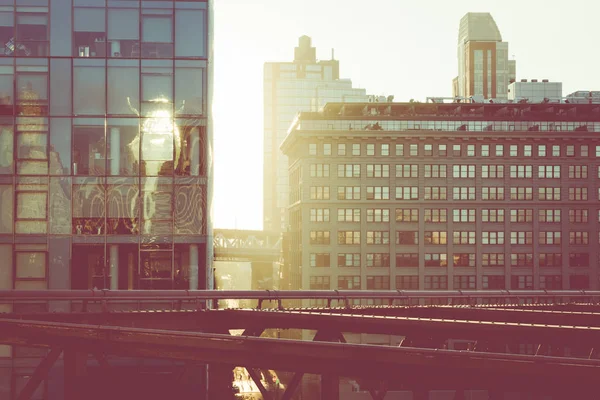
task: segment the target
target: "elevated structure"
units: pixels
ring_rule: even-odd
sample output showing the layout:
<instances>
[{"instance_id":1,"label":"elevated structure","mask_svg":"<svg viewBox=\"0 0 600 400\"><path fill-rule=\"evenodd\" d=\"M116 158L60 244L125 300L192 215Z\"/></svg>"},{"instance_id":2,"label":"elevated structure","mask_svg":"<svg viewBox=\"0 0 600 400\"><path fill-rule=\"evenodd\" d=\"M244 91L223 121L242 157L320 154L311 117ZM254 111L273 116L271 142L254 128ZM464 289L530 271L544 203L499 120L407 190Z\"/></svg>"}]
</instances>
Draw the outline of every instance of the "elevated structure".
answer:
<instances>
[{"instance_id":1,"label":"elevated structure","mask_svg":"<svg viewBox=\"0 0 600 400\"><path fill-rule=\"evenodd\" d=\"M502 37L496 23L490 13L467 13L460 21L458 40L458 75L453 81L453 96L468 98L472 96L482 96L487 99L506 99L508 86L510 82L515 80L516 65L514 60L509 60L508 54L508 43L502 41Z\"/></svg>"}]
</instances>

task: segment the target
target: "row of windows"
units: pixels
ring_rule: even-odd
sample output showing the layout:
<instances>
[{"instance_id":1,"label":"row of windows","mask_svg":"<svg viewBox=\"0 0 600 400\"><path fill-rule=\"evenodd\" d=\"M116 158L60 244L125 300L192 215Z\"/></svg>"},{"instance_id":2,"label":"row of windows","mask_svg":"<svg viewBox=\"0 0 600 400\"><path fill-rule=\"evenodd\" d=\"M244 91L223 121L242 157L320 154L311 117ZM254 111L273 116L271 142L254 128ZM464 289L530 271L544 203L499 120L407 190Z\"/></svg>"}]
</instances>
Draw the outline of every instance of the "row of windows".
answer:
<instances>
[{"instance_id":1,"label":"row of windows","mask_svg":"<svg viewBox=\"0 0 600 400\"><path fill-rule=\"evenodd\" d=\"M579 145L551 145L541 144L537 145L527 144L523 145L515 144L508 145L500 144L491 145L487 144L478 145L474 144L455 144L451 145L443 144L394 144L393 149L393 155L398 156L446 156L450 153L455 157L492 157L504 157L506 148L506 154L511 157L531 157L535 156L542 157L559 157L563 156L570 157L589 157L590 146L585 144ZM337 143L337 156L344 156L348 155L355 156L390 156L390 143L360 145L360 143L348 144L344 143ZM332 156L332 143L322 143L319 150L318 143L309 143L309 156L315 156L319 155ZM595 156L600 158L600 144L595 149Z\"/></svg>"},{"instance_id":2,"label":"row of windows","mask_svg":"<svg viewBox=\"0 0 600 400\"><path fill-rule=\"evenodd\" d=\"M509 214L507 220L513 223L524 223L533 222L534 209L481 209L481 222L500 223L505 222L505 212ZM424 209L423 214L424 221L430 223L443 223L448 222L448 209L442 208ZM395 208L395 222L419 222L419 208ZM337 212L337 222L361 222L361 208L339 208ZM538 209L538 221L544 223L562 223L562 209ZM390 222L390 209L380 208L368 208L366 212L366 222ZM452 222L476 222L476 209L470 208L466 209L451 209ZM568 209L568 222L573 223L587 223L589 219L589 209ZM316 221L319 209L311 209L311 222L328 222L329 220ZM329 191L321 187L312 187L311 193L321 194ZM597 221L600 222L600 210L597 210ZM329 209L327 209L327 218L329 218Z\"/></svg>"},{"instance_id":3,"label":"row of windows","mask_svg":"<svg viewBox=\"0 0 600 400\"><path fill-rule=\"evenodd\" d=\"M361 230L338 230L337 243L341 245L359 245L361 241ZM450 234L446 231L424 231L423 236L425 244L444 245L448 244L448 238ZM472 245L476 244L477 231L451 231L452 244L467 244ZM481 244L488 245L503 245L505 241L505 231L481 231ZM386 245L390 244L390 231L365 231L366 243L370 245L382 244ZM400 245L414 245L419 244L419 231L397 231L395 243ZM543 231L538 233L538 244L557 245L561 244L562 231ZM533 231L512 231L510 235L510 244L516 245L521 244L533 245ZM589 245L589 231L570 231L568 244L575 245ZM329 231L310 231L311 244L329 244L330 236ZM598 242L600 243L600 234Z\"/></svg>"},{"instance_id":4,"label":"row of windows","mask_svg":"<svg viewBox=\"0 0 600 400\"><path fill-rule=\"evenodd\" d=\"M414 201L419 200L448 200L448 188L444 186L427 186L423 188L421 199L419 195L419 186L395 186L395 200ZM472 201L477 200L475 186L464 186L462 187L452 187L452 200L465 201ZM510 187L508 191L510 200L529 201L534 201L534 187ZM502 201L506 199L505 192L505 187L481 187L481 201ZM366 191L366 200L390 200L390 186L367 186ZM543 201L561 201L561 187L538 187L536 200ZM361 186L339 186L337 200L361 200ZM569 187L568 196L565 200L574 201L588 201L588 187ZM315 199L319 199L316 192L314 198L311 188L311 199ZM600 200L600 188L598 188L598 200ZM330 199L327 195L323 200Z\"/></svg>"},{"instance_id":5,"label":"row of windows","mask_svg":"<svg viewBox=\"0 0 600 400\"><path fill-rule=\"evenodd\" d=\"M448 290L448 277L444 275L425 275L423 289L430 290ZM501 275L482 275L481 289L498 290L507 289L505 276ZM538 289L555 290L563 290L563 278L559 275L540 275ZM390 276L366 276L366 290L390 290ZM419 290L419 276L395 276L395 289L406 290ZM510 280L510 289L534 289L534 277L530 275L511 275ZM458 275L453 277L453 289L476 289L476 275ZM338 276L338 282L337 289L361 289L361 276ZM309 284L311 290L331 290L331 276L310 276ZM589 289L589 276L581 274L569 275L569 289Z\"/></svg>"},{"instance_id":6,"label":"row of windows","mask_svg":"<svg viewBox=\"0 0 600 400\"><path fill-rule=\"evenodd\" d=\"M481 165L481 174L477 176L477 165L452 165L452 177L473 179L478 177L485 178L501 179L505 177L505 165ZM561 179L561 165L538 165L535 176L542 179ZM395 164L395 178L419 178L419 164ZM361 178L361 164L338 164L337 178ZM366 164L367 178L390 178L390 164ZM508 177L515 179L524 178L533 178L534 165L510 165ZM447 165L428 164L423 166L423 177L444 178L448 177L447 172ZM589 165L570 165L565 167L568 171L568 179L583 179L588 178ZM330 177L330 164L310 164L310 177L325 178ZM598 179L600 177L600 166L596 166Z\"/></svg>"}]
</instances>

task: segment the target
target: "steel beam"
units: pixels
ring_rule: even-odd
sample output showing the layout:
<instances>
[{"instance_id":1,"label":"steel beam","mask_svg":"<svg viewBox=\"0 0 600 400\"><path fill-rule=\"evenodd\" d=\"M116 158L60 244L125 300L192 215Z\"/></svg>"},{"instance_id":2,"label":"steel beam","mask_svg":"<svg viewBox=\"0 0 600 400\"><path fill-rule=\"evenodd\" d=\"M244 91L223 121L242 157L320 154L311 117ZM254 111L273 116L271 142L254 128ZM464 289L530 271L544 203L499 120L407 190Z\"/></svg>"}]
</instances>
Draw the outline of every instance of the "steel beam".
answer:
<instances>
[{"instance_id":1,"label":"steel beam","mask_svg":"<svg viewBox=\"0 0 600 400\"><path fill-rule=\"evenodd\" d=\"M321 374L321 400L339 400L339 376L334 374Z\"/></svg>"},{"instance_id":2,"label":"steel beam","mask_svg":"<svg viewBox=\"0 0 600 400\"><path fill-rule=\"evenodd\" d=\"M294 394L302 380L303 374L302 372L296 372L293 377L291 381L289 382L285 391L281 399L282 400L291 400Z\"/></svg>"},{"instance_id":3,"label":"steel beam","mask_svg":"<svg viewBox=\"0 0 600 400\"><path fill-rule=\"evenodd\" d=\"M360 377L367 379L396 379L400 375L405 377L407 384L425 379L429 389L439 388L450 389L460 386L481 389L506 385L516 388L536 387L548 391L564 386L565 382L591 389L600 371L600 360L581 359L454 351L336 343L310 342L196 333L129 328L0 320L0 343L34 346L76 345L78 349L91 348L115 355L193 361L234 365L244 365L254 368L277 369L320 374L335 371L339 376Z\"/></svg>"},{"instance_id":4,"label":"steel beam","mask_svg":"<svg viewBox=\"0 0 600 400\"><path fill-rule=\"evenodd\" d=\"M33 374L27 381L25 387L21 391L17 399L18 400L29 400L34 393L37 389L40 383L47 377L48 373L59 357L62 352L62 348L57 347L53 347L44 359L40 363L35 370Z\"/></svg>"},{"instance_id":5,"label":"steel beam","mask_svg":"<svg viewBox=\"0 0 600 400\"><path fill-rule=\"evenodd\" d=\"M272 400L272 398L271 394L264 386L261 381L260 376L254 369L250 367L246 367L246 369L253 380L257 386L264 400Z\"/></svg>"}]
</instances>

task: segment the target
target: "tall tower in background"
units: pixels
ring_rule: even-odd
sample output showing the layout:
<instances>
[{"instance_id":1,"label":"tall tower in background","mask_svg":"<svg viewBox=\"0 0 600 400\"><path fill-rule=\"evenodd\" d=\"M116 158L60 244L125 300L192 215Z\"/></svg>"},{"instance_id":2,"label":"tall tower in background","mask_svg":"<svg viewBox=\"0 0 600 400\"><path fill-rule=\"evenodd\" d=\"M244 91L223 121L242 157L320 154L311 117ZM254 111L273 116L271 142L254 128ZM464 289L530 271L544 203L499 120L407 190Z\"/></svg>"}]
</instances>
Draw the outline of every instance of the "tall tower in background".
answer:
<instances>
[{"instance_id":1,"label":"tall tower in background","mask_svg":"<svg viewBox=\"0 0 600 400\"><path fill-rule=\"evenodd\" d=\"M496 23L490 13L467 13L460 22L458 41L458 75L453 82L453 96L467 97L476 96L482 96L487 99L506 99L508 85L515 80L516 70L515 60L508 60L508 43L503 41Z\"/></svg>"},{"instance_id":2,"label":"tall tower in background","mask_svg":"<svg viewBox=\"0 0 600 400\"><path fill-rule=\"evenodd\" d=\"M311 44L311 37L301 36L294 52L295 56L293 62L266 62L264 68L264 160L263 229L271 231L282 232L287 230L287 210L289 198L288 175L288 160L279 149L296 114L301 111L316 111L327 102L343 102L368 101L365 89L353 88L350 79L339 79L339 61L334 59L333 54L330 60L316 61L316 50Z\"/></svg>"}]
</instances>

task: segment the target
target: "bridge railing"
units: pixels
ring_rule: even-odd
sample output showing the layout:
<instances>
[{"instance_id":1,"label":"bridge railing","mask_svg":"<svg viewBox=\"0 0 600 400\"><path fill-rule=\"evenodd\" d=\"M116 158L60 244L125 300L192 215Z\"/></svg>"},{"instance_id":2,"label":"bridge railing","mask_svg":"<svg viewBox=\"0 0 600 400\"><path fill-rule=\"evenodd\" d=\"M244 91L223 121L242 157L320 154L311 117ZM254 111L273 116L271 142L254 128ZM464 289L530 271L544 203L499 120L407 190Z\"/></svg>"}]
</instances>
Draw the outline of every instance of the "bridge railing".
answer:
<instances>
[{"instance_id":1,"label":"bridge railing","mask_svg":"<svg viewBox=\"0 0 600 400\"><path fill-rule=\"evenodd\" d=\"M577 302L582 303L600 303L600 291L576 290L559 290L555 291L537 290L437 290L433 291L399 290L304 290L290 291L260 290L72 290L0 290L0 306L4 305L4 312L16 311L21 306L39 309L36 311L96 311L166 309L177 310L190 310L232 307L283 308L293 304L297 306L309 306L317 303L324 307L350 307L354 305L412 305L435 304L466 305L491 304L539 304Z\"/></svg>"}]
</instances>

